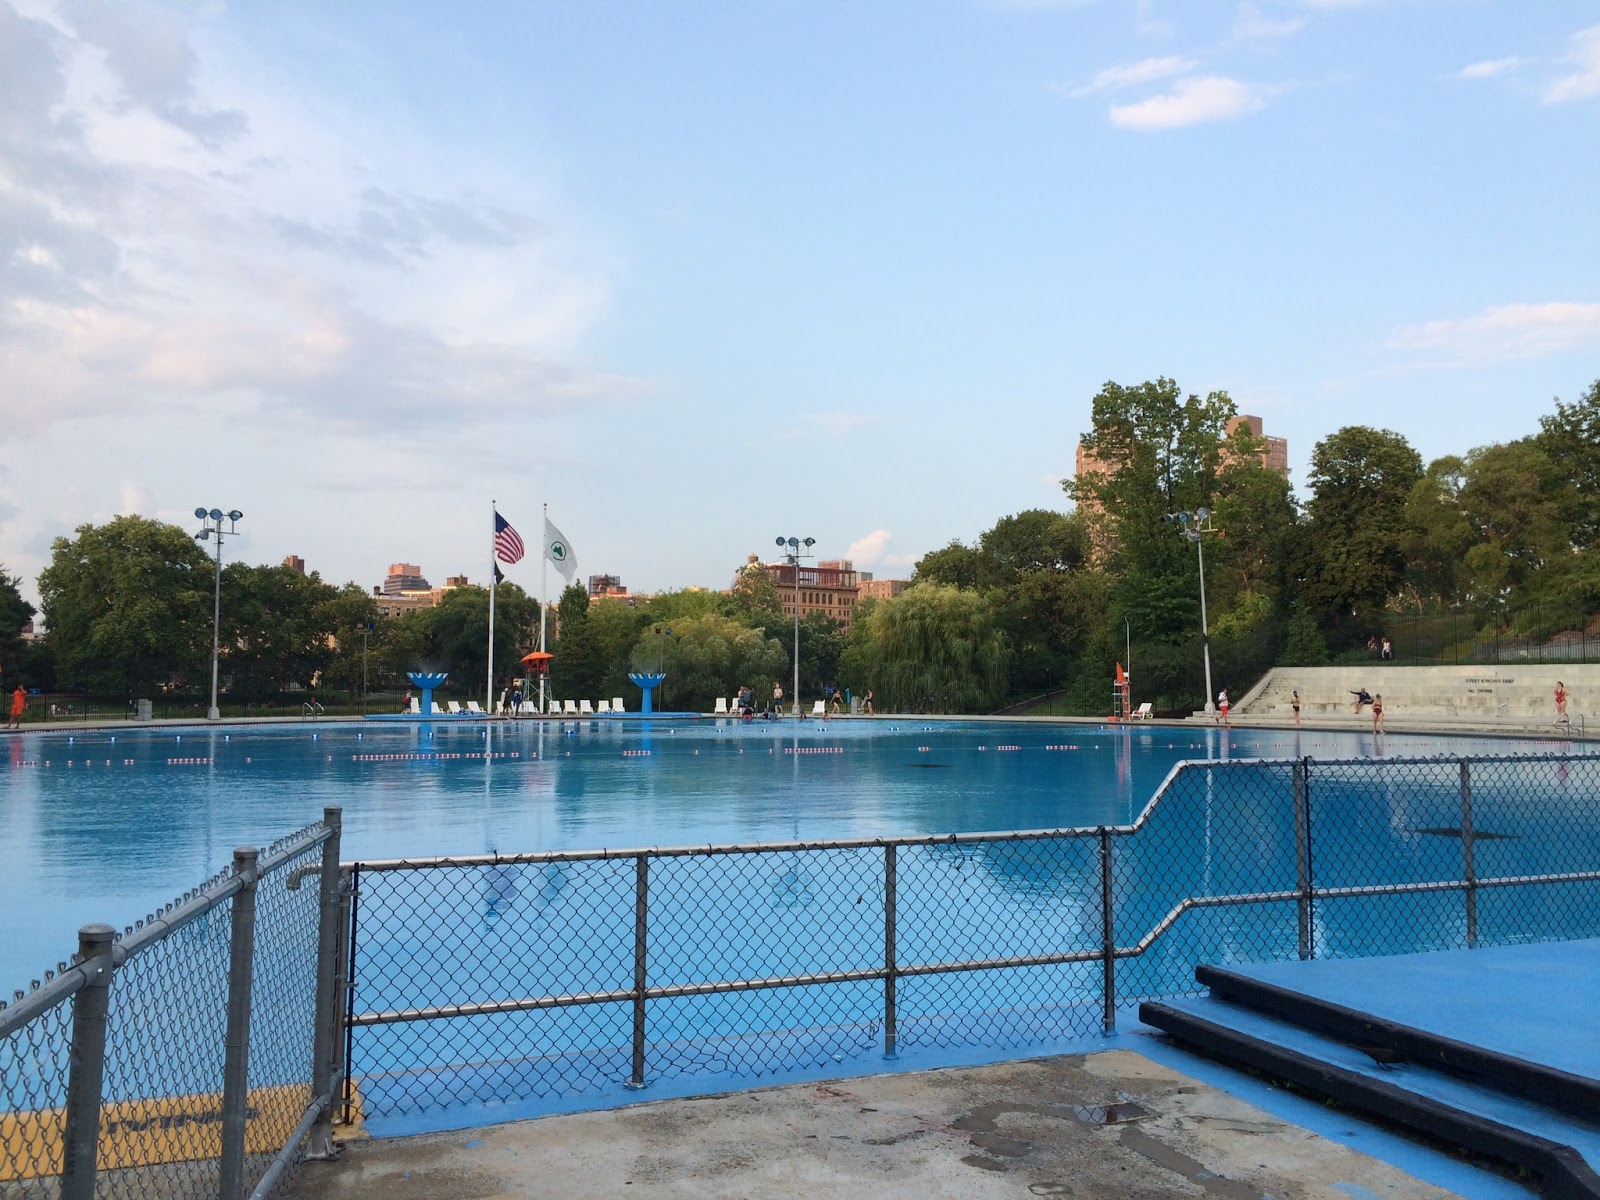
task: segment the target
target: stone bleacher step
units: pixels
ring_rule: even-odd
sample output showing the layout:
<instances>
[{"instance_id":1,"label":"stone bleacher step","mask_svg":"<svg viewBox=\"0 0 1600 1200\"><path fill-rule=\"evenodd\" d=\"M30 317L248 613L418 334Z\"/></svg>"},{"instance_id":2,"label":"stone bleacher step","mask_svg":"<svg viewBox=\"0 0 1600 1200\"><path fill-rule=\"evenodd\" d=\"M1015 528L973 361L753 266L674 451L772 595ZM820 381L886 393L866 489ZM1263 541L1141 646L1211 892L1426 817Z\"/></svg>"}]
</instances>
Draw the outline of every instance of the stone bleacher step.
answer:
<instances>
[{"instance_id":1,"label":"stone bleacher step","mask_svg":"<svg viewBox=\"0 0 1600 1200\"><path fill-rule=\"evenodd\" d=\"M1542 1178L1544 1195L1555 1200L1600 1200L1600 1128L1486 1082L1472 1082L1432 1067L1397 1059L1389 1046L1351 1046L1302 1028L1284 1019L1214 997L1192 997L1140 1004L1139 1020L1223 1062L1287 1082L1307 1092L1374 1115L1390 1123L1530 1171Z\"/></svg>"}]
</instances>

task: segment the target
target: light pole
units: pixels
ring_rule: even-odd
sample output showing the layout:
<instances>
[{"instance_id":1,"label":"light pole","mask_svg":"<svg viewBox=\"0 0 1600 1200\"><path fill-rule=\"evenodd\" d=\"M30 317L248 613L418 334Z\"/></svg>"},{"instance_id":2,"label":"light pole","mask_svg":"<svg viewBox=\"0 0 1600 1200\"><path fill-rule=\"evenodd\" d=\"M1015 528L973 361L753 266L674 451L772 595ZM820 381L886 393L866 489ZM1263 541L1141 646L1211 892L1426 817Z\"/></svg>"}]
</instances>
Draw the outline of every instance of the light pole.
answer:
<instances>
[{"instance_id":1,"label":"light pole","mask_svg":"<svg viewBox=\"0 0 1600 1200\"><path fill-rule=\"evenodd\" d=\"M367 621L362 624L363 647L362 712L364 718L367 714L368 676L368 636L373 627L373 622Z\"/></svg>"},{"instance_id":2,"label":"light pole","mask_svg":"<svg viewBox=\"0 0 1600 1200\"><path fill-rule=\"evenodd\" d=\"M213 657L212 662L210 702L207 719L216 720L220 718L217 695L218 691L218 668L220 637L220 579L223 538L237 534L236 522L244 517L241 511L235 510L225 513L216 508L208 510L200 506L194 510L195 516L204 522L203 530L194 535L196 540L214 538L216 542L215 566ZM228 528L224 530L221 523L228 520Z\"/></svg>"},{"instance_id":3,"label":"light pole","mask_svg":"<svg viewBox=\"0 0 1600 1200\"><path fill-rule=\"evenodd\" d=\"M792 565L794 586L794 630L793 713L797 718L800 714L799 676L800 569L801 557L814 557L808 552L815 543L815 539L810 537L801 538L779 536L775 541L778 546L786 549L786 560Z\"/></svg>"},{"instance_id":4,"label":"light pole","mask_svg":"<svg viewBox=\"0 0 1600 1200\"><path fill-rule=\"evenodd\" d=\"M1211 512L1208 508L1202 507L1195 510L1167 514L1162 517L1163 523L1179 525L1181 535L1196 544L1199 568L1203 655L1205 678L1205 700L1204 711L1209 715L1215 713L1215 699L1212 689L1212 679L1209 652L1209 639L1204 578L1203 537L1206 533L1218 532L1209 526Z\"/></svg>"}]
</instances>

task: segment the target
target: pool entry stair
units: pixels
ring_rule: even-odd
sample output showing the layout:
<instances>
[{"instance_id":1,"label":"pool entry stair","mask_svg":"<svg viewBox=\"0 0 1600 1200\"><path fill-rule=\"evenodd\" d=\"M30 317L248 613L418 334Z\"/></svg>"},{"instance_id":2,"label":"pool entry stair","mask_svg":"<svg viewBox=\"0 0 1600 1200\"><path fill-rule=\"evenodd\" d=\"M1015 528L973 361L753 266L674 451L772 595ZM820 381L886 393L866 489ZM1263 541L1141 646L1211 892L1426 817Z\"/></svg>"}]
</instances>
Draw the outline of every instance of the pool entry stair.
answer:
<instances>
[{"instance_id":1,"label":"pool entry stair","mask_svg":"<svg viewBox=\"0 0 1600 1200\"><path fill-rule=\"evenodd\" d=\"M1301 1091L1537 1174L1547 1197L1600 1199L1600 1031L1595 1018L1600 986L1600 939L1355 959L1196 968L1195 977L1209 994L1141 1004L1140 1020L1214 1059L1294 1086Z\"/></svg>"}]
</instances>

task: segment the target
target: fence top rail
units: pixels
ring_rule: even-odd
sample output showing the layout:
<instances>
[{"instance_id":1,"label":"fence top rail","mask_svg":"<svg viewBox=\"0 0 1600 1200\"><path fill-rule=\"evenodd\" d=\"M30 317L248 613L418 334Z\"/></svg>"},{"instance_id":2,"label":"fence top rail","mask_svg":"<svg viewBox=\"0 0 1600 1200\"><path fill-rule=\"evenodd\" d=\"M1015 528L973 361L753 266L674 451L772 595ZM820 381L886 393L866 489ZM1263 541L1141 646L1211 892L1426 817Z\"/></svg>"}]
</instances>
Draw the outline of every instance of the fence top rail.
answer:
<instances>
[{"instance_id":1,"label":"fence top rail","mask_svg":"<svg viewBox=\"0 0 1600 1200\"><path fill-rule=\"evenodd\" d=\"M1564 762L1591 759L1600 763L1600 754L1553 753L1474 756L1449 755L1385 758L1314 759L1310 758L1243 758L1223 760L1184 760L1174 764L1153 796L1131 824L1016 831L995 831L892 837L658 847L605 848L349 860L341 863L342 871L389 872L443 868L467 868L571 862L776 853L827 850L884 849L890 847L949 846L1045 840L1085 839L1136 834L1148 821L1165 794L1185 772L1220 770L1350 767L1361 768L1429 765Z\"/></svg>"}]
</instances>

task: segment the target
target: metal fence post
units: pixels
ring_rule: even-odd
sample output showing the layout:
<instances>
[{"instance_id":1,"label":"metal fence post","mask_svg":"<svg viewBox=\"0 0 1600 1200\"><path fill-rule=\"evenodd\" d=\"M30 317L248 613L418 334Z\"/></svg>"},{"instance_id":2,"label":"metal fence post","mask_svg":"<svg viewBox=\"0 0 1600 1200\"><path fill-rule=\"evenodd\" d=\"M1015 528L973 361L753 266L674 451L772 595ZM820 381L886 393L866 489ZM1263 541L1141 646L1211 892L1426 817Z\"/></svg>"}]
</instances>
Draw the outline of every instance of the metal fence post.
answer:
<instances>
[{"instance_id":1,"label":"metal fence post","mask_svg":"<svg viewBox=\"0 0 1600 1200\"><path fill-rule=\"evenodd\" d=\"M258 850L242 846L233 852L233 875L244 882L232 901L229 975L226 1020L219 1189L220 1200L237 1200L244 1195L244 1163L248 1110L248 1072Z\"/></svg>"},{"instance_id":2,"label":"metal fence post","mask_svg":"<svg viewBox=\"0 0 1600 1200\"><path fill-rule=\"evenodd\" d=\"M1470 760L1462 759L1459 764L1461 816L1460 820L1462 841L1467 933L1468 948L1476 948L1478 943L1477 888L1475 866L1475 853L1470 768Z\"/></svg>"},{"instance_id":3,"label":"metal fence post","mask_svg":"<svg viewBox=\"0 0 1600 1200\"><path fill-rule=\"evenodd\" d=\"M1311 860L1310 853L1310 818L1308 792L1308 760L1295 761L1292 769L1295 830L1295 845L1298 928L1298 956L1302 961L1314 957Z\"/></svg>"},{"instance_id":4,"label":"metal fence post","mask_svg":"<svg viewBox=\"0 0 1600 1200\"><path fill-rule=\"evenodd\" d=\"M641 854L636 857L635 902L634 986L632 1044L632 1074L626 1086L633 1088L644 1088L645 1082L647 956L648 904L648 856Z\"/></svg>"},{"instance_id":5,"label":"metal fence post","mask_svg":"<svg viewBox=\"0 0 1600 1200\"><path fill-rule=\"evenodd\" d=\"M312 1062L312 1100L324 1104L309 1133L306 1155L307 1159L330 1160L336 1157L332 1134L338 999L337 994L341 897L340 852L342 825L342 807L325 806L323 820L330 833L323 843L320 870L319 915Z\"/></svg>"},{"instance_id":6,"label":"metal fence post","mask_svg":"<svg viewBox=\"0 0 1600 1200\"><path fill-rule=\"evenodd\" d=\"M343 1103L341 1123L351 1125L356 1096L353 1067L355 998L357 982L355 974L358 948L360 865L358 861L352 867L340 910L340 928L347 931L347 937L342 940L339 975L343 995L341 1007L343 1015Z\"/></svg>"},{"instance_id":7,"label":"metal fence post","mask_svg":"<svg viewBox=\"0 0 1600 1200\"><path fill-rule=\"evenodd\" d=\"M1102 825L1099 831L1100 845L1102 929L1103 993L1103 1029L1106 1034L1115 1033L1115 939L1112 882L1112 844L1110 830Z\"/></svg>"},{"instance_id":8,"label":"metal fence post","mask_svg":"<svg viewBox=\"0 0 1600 1200\"><path fill-rule=\"evenodd\" d=\"M89 981L74 995L60 1194L61 1200L92 1200L95 1192L110 985L113 973L111 952L116 931L109 925L96 923L80 927L78 953Z\"/></svg>"},{"instance_id":9,"label":"metal fence post","mask_svg":"<svg viewBox=\"0 0 1600 1200\"><path fill-rule=\"evenodd\" d=\"M884 1058L897 1058L897 960L896 937L897 902L897 846L890 844L884 847L884 907L885 914L884 933Z\"/></svg>"}]
</instances>

